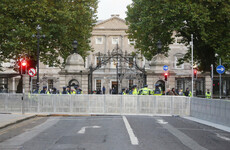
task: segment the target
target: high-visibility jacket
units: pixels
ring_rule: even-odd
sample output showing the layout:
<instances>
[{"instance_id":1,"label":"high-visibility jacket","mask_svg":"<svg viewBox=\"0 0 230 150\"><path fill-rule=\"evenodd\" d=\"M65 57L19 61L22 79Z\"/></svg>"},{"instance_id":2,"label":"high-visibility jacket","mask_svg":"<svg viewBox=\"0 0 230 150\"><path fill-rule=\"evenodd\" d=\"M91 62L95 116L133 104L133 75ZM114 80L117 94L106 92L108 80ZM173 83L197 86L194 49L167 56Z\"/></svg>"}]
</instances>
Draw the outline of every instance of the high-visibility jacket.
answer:
<instances>
[{"instance_id":1,"label":"high-visibility jacket","mask_svg":"<svg viewBox=\"0 0 230 150\"><path fill-rule=\"evenodd\" d=\"M122 92L121 95L127 95L126 92Z\"/></svg>"},{"instance_id":2,"label":"high-visibility jacket","mask_svg":"<svg viewBox=\"0 0 230 150\"><path fill-rule=\"evenodd\" d=\"M146 87L141 89L143 90L142 91L140 95L151 95L151 90Z\"/></svg>"},{"instance_id":3,"label":"high-visibility jacket","mask_svg":"<svg viewBox=\"0 0 230 150\"><path fill-rule=\"evenodd\" d=\"M191 97L192 97L192 92L190 91L188 96Z\"/></svg>"},{"instance_id":4,"label":"high-visibility jacket","mask_svg":"<svg viewBox=\"0 0 230 150\"><path fill-rule=\"evenodd\" d=\"M211 97L211 93L210 92L206 92L205 94L206 98L210 99Z\"/></svg>"},{"instance_id":5,"label":"high-visibility jacket","mask_svg":"<svg viewBox=\"0 0 230 150\"><path fill-rule=\"evenodd\" d=\"M138 95L137 89L136 88L132 91L132 95Z\"/></svg>"}]
</instances>

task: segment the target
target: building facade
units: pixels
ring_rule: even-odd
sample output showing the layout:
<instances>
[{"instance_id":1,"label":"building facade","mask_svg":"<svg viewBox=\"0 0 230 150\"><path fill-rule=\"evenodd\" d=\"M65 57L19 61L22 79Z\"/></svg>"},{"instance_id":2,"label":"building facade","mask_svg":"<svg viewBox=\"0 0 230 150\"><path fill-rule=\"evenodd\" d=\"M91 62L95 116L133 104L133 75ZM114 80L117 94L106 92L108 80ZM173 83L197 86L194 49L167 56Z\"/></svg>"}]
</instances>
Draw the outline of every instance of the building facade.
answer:
<instances>
[{"instance_id":1,"label":"building facade","mask_svg":"<svg viewBox=\"0 0 230 150\"><path fill-rule=\"evenodd\" d=\"M129 88L135 84L140 88L145 84L148 84L149 88L153 89L156 84L160 85L164 91L167 88L172 88L185 90L188 86L191 90L191 77L192 73L190 64L188 63L177 65L179 59L183 57L189 48L180 43L181 39L180 37L175 37L175 42L169 46L170 50L167 58L166 56L160 54L155 56L149 61L139 54L136 53L136 49L133 47L134 42L129 40L126 32L128 28L125 21L118 16L120 15L113 15L108 19L103 21L99 21L95 26L92 33L91 41L91 45L93 49L84 61L80 57L80 55L76 54L71 55L67 60L65 68L56 68L47 66L41 63L40 68L40 88L46 86L50 89L55 87L61 91L63 86L72 86L77 84L81 86L84 94L91 93L96 90L101 90L104 86L106 94L113 93L117 93L117 88L120 93L122 88ZM0 74L0 82L1 92L15 93L20 91L20 85L23 84L26 92L32 92L36 87L36 77L25 76L24 83L20 83L20 76L17 72L13 72L12 63L3 63L4 69ZM195 95L204 95L207 89L211 89L212 85L211 79L209 73L202 73L198 72L198 78L194 81ZM230 90L230 83L228 75L224 75L222 87L223 95L228 95ZM217 89L219 85L217 75L213 82L214 94L219 94ZM169 74L167 83L164 80L164 73L163 66L165 65L169 66L168 74Z\"/></svg>"}]
</instances>

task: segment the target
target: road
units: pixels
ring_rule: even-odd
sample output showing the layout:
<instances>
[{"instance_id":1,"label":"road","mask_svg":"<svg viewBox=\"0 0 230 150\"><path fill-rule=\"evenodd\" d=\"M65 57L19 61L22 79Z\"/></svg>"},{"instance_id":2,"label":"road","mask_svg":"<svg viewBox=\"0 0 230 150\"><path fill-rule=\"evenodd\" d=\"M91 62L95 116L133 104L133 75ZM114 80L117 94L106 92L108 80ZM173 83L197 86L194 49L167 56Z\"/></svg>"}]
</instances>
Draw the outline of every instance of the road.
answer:
<instances>
[{"instance_id":1,"label":"road","mask_svg":"<svg viewBox=\"0 0 230 150\"><path fill-rule=\"evenodd\" d=\"M226 132L188 120L178 117L162 117L140 116L86 116L84 117L62 117L36 118L31 121L24 122L24 125L15 125L18 127L12 127L8 129L4 129L0 130L0 150L228 150L230 146L230 133Z\"/></svg>"}]
</instances>

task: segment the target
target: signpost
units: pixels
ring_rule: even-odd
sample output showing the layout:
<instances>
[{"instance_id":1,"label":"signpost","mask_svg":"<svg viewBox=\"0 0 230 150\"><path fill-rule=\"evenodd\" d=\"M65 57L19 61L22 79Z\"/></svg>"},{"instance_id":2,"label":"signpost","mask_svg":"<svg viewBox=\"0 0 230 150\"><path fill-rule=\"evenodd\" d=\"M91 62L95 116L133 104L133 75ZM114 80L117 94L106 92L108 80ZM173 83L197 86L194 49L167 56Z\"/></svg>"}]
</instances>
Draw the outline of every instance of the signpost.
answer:
<instances>
[{"instance_id":1,"label":"signpost","mask_svg":"<svg viewBox=\"0 0 230 150\"><path fill-rule=\"evenodd\" d=\"M164 65L163 68L164 71L167 71L168 70L168 66L166 65Z\"/></svg>"},{"instance_id":2,"label":"signpost","mask_svg":"<svg viewBox=\"0 0 230 150\"><path fill-rule=\"evenodd\" d=\"M28 72L28 74L30 77L34 77L36 75L36 71L35 68L30 68Z\"/></svg>"},{"instance_id":3,"label":"signpost","mask_svg":"<svg viewBox=\"0 0 230 150\"><path fill-rule=\"evenodd\" d=\"M168 71L168 66L166 65L164 65L163 68L164 71ZM166 84L167 80L165 80L165 96L166 94ZM166 73L165 72L164 76L167 76L167 77L164 78L168 78L168 76L168 74Z\"/></svg>"},{"instance_id":4,"label":"signpost","mask_svg":"<svg viewBox=\"0 0 230 150\"><path fill-rule=\"evenodd\" d=\"M220 100L221 98L221 91L222 93L221 86L221 73L222 75L225 71L225 68L222 64L221 66L221 61L220 60L220 65L218 66L217 66L216 70L220 77L219 78L219 90Z\"/></svg>"}]
</instances>

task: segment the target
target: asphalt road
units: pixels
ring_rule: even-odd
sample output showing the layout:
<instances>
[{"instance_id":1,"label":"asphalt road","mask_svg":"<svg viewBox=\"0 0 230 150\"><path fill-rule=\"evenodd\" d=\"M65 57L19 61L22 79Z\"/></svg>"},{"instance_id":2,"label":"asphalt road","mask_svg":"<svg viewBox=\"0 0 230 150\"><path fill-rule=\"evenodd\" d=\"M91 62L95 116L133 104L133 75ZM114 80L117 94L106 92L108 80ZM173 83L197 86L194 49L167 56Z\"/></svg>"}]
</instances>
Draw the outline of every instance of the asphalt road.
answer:
<instances>
[{"instance_id":1,"label":"asphalt road","mask_svg":"<svg viewBox=\"0 0 230 150\"><path fill-rule=\"evenodd\" d=\"M0 150L229 150L230 146L230 133L197 123L178 117L161 117L139 116L96 116L94 117L61 117L41 118L35 119L33 122L29 121L23 125L16 128L12 127L8 129L0 130Z\"/></svg>"}]
</instances>

